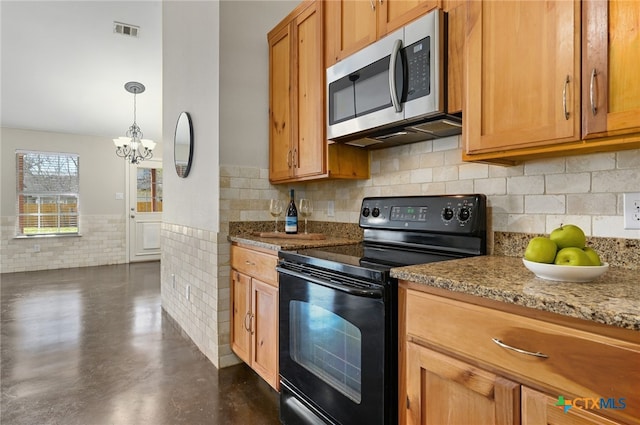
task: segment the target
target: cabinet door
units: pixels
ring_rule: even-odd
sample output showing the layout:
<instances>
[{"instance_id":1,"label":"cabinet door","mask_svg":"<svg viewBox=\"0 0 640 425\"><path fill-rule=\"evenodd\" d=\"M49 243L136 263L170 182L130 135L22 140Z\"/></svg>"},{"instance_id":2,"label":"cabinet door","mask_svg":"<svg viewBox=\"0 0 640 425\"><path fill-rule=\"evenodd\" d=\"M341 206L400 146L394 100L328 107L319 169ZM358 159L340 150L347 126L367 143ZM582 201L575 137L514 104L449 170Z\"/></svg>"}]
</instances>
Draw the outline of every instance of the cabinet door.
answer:
<instances>
[{"instance_id":1,"label":"cabinet door","mask_svg":"<svg viewBox=\"0 0 640 425\"><path fill-rule=\"evenodd\" d=\"M251 323L251 278L232 269L231 274L231 300L232 304L231 309L231 346L234 353L245 362L249 364L251 359L251 336L249 331Z\"/></svg>"},{"instance_id":2,"label":"cabinet door","mask_svg":"<svg viewBox=\"0 0 640 425\"><path fill-rule=\"evenodd\" d=\"M528 147L534 147L578 140L580 136L580 0L560 1L471 1L467 3L468 10L467 19L468 29L465 50L465 91L466 107L463 117L466 154L493 152Z\"/></svg>"},{"instance_id":3,"label":"cabinet door","mask_svg":"<svg viewBox=\"0 0 640 425\"><path fill-rule=\"evenodd\" d=\"M466 10L464 0L444 0L443 4L443 8L448 15L447 66L447 113L462 113L464 55Z\"/></svg>"},{"instance_id":4,"label":"cabinet door","mask_svg":"<svg viewBox=\"0 0 640 425\"><path fill-rule=\"evenodd\" d=\"M406 374L407 407L406 422L413 425L470 424L520 424L520 388L518 384L416 344L410 342L406 344L407 349Z\"/></svg>"},{"instance_id":5,"label":"cabinet door","mask_svg":"<svg viewBox=\"0 0 640 425\"><path fill-rule=\"evenodd\" d=\"M378 14L378 33L376 37L381 38L385 35L403 26L432 9L438 6L440 2L439 0L385 0L377 2Z\"/></svg>"},{"instance_id":6,"label":"cabinet door","mask_svg":"<svg viewBox=\"0 0 640 425\"><path fill-rule=\"evenodd\" d=\"M640 81L637 64L640 63L640 2L624 0L585 0L583 4L583 106L582 118L583 137L588 138L626 134L640 131Z\"/></svg>"},{"instance_id":7,"label":"cabinet door","mask_svg":"<svg viewBox=\"0 0 640 425\"><path fill-rule=\"evenodd\" d=\"M541 424L556 425L615 425L620 423L609 420L590 411L579 407L572 407L566 410L562 405L558 405L558 397L554 398L547 395L524 386L521 388L522 396L522 425L537 425Z\"/></svg>"},{"instance_id":8,"label":"cabinet door","mask_svg":"<svg viewBox=\"0 0 640 425\"><path fill-rule=\"evenodd\" d=\"M325 66L328 67L375 41L377 37L376 8L377 0L332 0L324 2L326 15L325 25L326 29L325 34L326 49L327 49Z\"/></svg>"},{"instance_id":9,"label":"cabinet door","mask_svg":"<svg viewBox=\"0 0 640 425\"><path fill-rule=\"evenodd\" d=\"M251 365L254 370L273 387L278 389L278 334L278 289L266 283L254 278L252 281L252 310L254 314L251 329L253 346L252 353Z\"/></svg>"},{"instance_id":10,"label":"cabinet door","mask_svg":"<svg viewBox=\"0 0 640 425\"><path fill-rule=\"evenodd\" d=\"M269 117L269 140L270 144L269 155L269 177L271 181L286 180L292 175L291 122L291 106L292 100L290 71L291 67L291 28L288 24L278 32L269 36Z\"/></svg>"},{"instance_id":11,"label":"cabinet door","mask_svg":"<svg viewBox=\"0 0 640 425\"><path fill-rule=\"evenodd\" d=\"M295 19L293 35L294 45L293 71L294 104L292 109L295 115L293 122L293 165L295 178L302 178L326 174L327 143L324 137L324 75L322 41L322 2L314 2L308 7Z\"/></svg>"}]
</instances>

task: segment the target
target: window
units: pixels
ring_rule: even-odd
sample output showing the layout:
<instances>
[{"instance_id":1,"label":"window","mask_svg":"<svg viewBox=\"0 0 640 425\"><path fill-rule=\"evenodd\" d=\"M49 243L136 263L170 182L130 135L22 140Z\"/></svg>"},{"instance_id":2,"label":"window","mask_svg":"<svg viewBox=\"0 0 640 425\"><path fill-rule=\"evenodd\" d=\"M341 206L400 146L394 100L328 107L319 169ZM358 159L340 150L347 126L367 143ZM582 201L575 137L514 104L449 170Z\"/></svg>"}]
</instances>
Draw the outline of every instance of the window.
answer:
<instances>
[{"instance_id":1,"label":"window","mask_svg":"<svg viewBox=\"0 0 640 425\"><path fill-rule=\"evenodd\" d=\"M79 191L79 156L75 154L43 152L16 151L17 226L16 233L20 236L79 234L79 215L78 211Z\"/></svg>"},{"instance_id":2,"label":"window","mask_svg":"<svg viewBox=\"0 0 640 425\"><path fill-rule=\"evenodd\" d=\"M146 168L138 167L137 172L137 212L162 212L162 202L163 197L162 190L162 168Z\"/></svg>"}]
</instances>

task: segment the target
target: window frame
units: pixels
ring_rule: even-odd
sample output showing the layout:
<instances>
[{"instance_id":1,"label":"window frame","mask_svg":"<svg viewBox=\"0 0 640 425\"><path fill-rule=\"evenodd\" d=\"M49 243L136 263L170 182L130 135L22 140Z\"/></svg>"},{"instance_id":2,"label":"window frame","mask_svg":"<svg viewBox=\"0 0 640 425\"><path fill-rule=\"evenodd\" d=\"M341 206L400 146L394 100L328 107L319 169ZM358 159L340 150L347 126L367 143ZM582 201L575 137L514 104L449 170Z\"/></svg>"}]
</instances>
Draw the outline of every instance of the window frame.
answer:
<instances>
[{"instance_id":1,"label":"window frame","mask_svg":"<svg viewBox=\"0 0 640 425\"><path fill-rule=\"evenodd\" d=\"M15 238L56 237L80 236L80 155L75 153L26 150L17 149L16 154L16 194L15 209L16 213ZM31 156L55 158L58 163L41 174L29 173L33 180L34 188L26 188L25 157ZM47 179L54 175L58 175L68 179L66 182L62 181L57 188L47 190L41 186L37 187L38 179ZM67 169L68 173L60 173L60 163L68 166L73 163L71 167ZM42 205L55 205L52 211L43 211ZM26 205L37 205L35 212L27 210ZM61 207L70 200L71 209ZM35 229L35 231L25 231L26 228ZM25 202L28 198L36 202ZM53 200L53 202L41 202L45 200ZM54 229L54 231L47 231L42 229ZM47 226L47 222L55 224ZM62 229L75 229L71 231ZM70 223L67 227L64 223ZM34 217L36 222L34 227Z\"/></svg>"}]
</instances>

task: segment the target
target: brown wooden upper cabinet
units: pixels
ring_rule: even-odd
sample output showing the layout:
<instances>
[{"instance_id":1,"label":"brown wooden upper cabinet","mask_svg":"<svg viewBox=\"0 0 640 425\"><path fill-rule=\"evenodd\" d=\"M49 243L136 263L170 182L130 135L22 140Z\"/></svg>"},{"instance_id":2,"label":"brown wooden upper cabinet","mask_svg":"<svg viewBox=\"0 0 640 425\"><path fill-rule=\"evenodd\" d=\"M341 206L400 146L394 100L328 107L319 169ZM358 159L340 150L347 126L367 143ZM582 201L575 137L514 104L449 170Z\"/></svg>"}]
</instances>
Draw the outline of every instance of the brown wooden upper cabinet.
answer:
<instances>
[{"instance_id":1,"label":"brown wooden upper cabinet","mask_svg":"<svg viewBox=\"0 0 640 425\"><path fill-rule=\"evenodd\" d=\"M464 160L510 163L523 159L610 150L640 148L640 84L635 63L640 62L640 40L637 33L640 23L640 2L617 0L581 0L560 1L467 1L467 29L465 42L463 135L465 144Z\"/></svg>"},{"instance_id":2,"label":"brown wooden upper cabinet","mask_svg":"<svg viewBox=\"0 0 640 425\"><path fill-rule=\"evenodd\" d=\"M270 178L272 182L291 180L326 174L327 143L324 139L324 76L322 40L322 2L304 2L268 34L269 52L269 94Z\"/></svg>"},{"instance_id":3,"label":"brown wooden upper cabinet","mask_svg":"<svg viewBox=\"0 0 640 425\"><path fill-rule=\"evenodd\" d=\"M304 1L268 34L269 54L269 178L272 183L281 183L328 178L365 179L369 177L369 152L350 146L328 144L325 135L325 99L324 32L324 2L319 1Z\"/></svg>"},{"instance_id":4,"label":"brown wooden upper cabinet","mask_svg":"<svg viewBox=\"0 0 640 425\"><path fill-rule=\"evenodd\" d=\"M590 0L583 2L583 50L583 91L582 130L584 138L608 136L640 132L640 72L638 68L640 61L640 3L636 1L622 0Z\"/></svg>"},{"instance_id":5,"label":"brown wooden upper cabinet","mask_svg":"<svg viewBox=\"0 0 640 425\"><path fill-rule=\"evenodd\" d=\"M325 67L330 66L406 24L436 7L440 6L441 0L331 0L325 1L326 13L326 52Z\"/></svg>"}]
</instances>

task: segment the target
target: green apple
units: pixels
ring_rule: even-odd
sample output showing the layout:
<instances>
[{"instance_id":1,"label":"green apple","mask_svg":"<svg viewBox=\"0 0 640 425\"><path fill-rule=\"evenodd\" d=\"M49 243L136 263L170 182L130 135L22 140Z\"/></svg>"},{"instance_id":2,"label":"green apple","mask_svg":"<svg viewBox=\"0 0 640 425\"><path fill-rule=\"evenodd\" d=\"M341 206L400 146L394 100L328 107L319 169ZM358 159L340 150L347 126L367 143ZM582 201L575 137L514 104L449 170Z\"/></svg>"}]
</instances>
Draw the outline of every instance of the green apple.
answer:
<instances>
[{"instance_id":1,"label":"green apple","mask_svg":"<svg viewBox=\"0 0 640 425\"><path fill-rule=\"evenodd\" d=\"M574 247L569 247L560 249L556 255L555 262L556 265L574 266L591 266L592 264L591 260L587 254L580 248Z\"/></svg>"},{"instance_id":2,"label":"green apple","mask_svg":"<svg viewBox=\"0 0 640 425\"><path fill-rule=\"evenodd\" d=\"M534 237L529 242L524 253L524 257L526 260L540 263L553 263L556 256L557 246L551 239L544 237Z\"/></svg>"},{"instance_id":3,"label":"green apple","mask_svg":"<svg viewBox=\"0 0 640 425\"><path fill-rule=\"evenodd\" d=\"M601 265L601 261L598 254L593 248L589 247L586 247L582 249L587 255L591 261L591 265L595 266L599 266Z\"/></svg>"},{"instance_id":4,"label":"green apple","mask_svg":"<svg viewBox=\"0 0 640 425\"><path fill-rule=\"evenodd\" d=\"M584 232L578 226L570 224L562 225L558 228L553 230L550 235L550 239L555 242L559 249L570 247L574 247L582 249L585 245L586 239Z\"/></svg>"}]
</instances>

